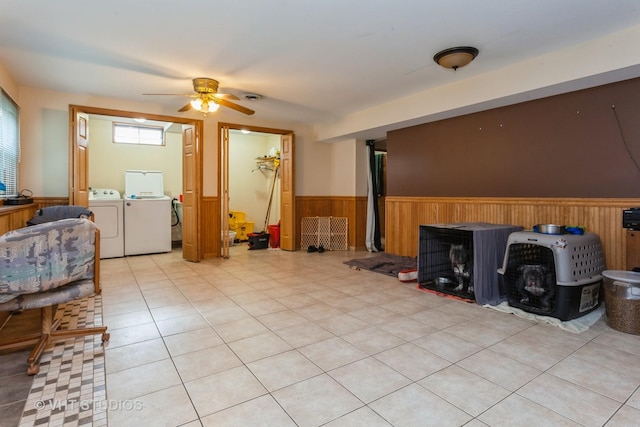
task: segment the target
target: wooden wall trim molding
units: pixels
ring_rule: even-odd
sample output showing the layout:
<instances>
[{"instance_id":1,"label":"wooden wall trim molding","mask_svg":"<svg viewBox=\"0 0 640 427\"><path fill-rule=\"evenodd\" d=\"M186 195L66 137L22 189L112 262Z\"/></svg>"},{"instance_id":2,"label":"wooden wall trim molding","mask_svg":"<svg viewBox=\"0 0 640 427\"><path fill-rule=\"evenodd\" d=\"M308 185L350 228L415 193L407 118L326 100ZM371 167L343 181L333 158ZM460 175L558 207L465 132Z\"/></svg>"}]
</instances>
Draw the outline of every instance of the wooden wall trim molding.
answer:
<instances>
[{"instance_id":1,"label":"wooden wall trim molding","mask_svg":"<svg viewBox=\"0 0 640 427\"><path fill-rule=\"evenodd\" d=\"M364 201L366 204L367 200L367 196L296 196L296 201L304 203L328 203L332 204L341 203L356 203Z\"/></svg>"},{"instance_id":2,"label":"wooden wall trim molding","mask_svg":"<svg viewBox=\"0 0 640 427\"><path fill-rule=\"evenodd\" d=\"M52 206L69 205L69 197L63 197L33 197L34 203L38 209L45 207Z\"/></svg>"},{"instance_id":3,"label":"wooden wall trim molding","mask_svg":"<svg viewBox=\"0 0 640 427\"><path fill-rule=\"evenodd\" d=\"M447 197L408 197L386 196L386 201L409 201L433 203L452 203L457 204L461 203L474 204L485 204L489 203L496 204L507 204L520 205L525 204L537 206L538 205L547 205L582 206L615 206L624 208L640 206L640 198L534 198L501 198L489 197L469 198Z\"/></svg>"},{"instance_id":4,"label":"wooden wall trim molding","mask_svg":"<svg viewBox=\"0 0 640 427\"><path fill-rule=\"evenodd\" d=\"M457 198L427 197L397 197L387 196L385 207L385 250L389 253L406 256L417 256L419 233L419 225L430 224L468 222L481 222L519 225L527 229L538 223L551 223L586 226L587 230L599 234L605 255L606 268L623 270L635 267L626 265L626 231L622 226L622 210L629 207L640 206L640 198L595 198L591 199L537 198Z\"/></svg>"}]
</instances>

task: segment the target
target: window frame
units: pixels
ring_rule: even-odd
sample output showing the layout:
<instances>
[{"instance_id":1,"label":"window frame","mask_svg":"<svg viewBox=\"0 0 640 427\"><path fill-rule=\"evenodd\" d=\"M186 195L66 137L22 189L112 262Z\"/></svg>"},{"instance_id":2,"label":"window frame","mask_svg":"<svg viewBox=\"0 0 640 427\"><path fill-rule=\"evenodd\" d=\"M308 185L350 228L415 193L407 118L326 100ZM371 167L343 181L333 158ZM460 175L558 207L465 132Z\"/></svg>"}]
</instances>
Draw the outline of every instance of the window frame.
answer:
<instances>
[{"instance_id":1,"label":"window frame","mask_svg":"<svg viewBox=\"0 0 640 427\"><path fill-rule=\"evenodd\" d=\"M0 194L0 199L15 197L19 194L19 169L21 152L20 147L20 107L10 95L5 90L0 87L0 180L6 187L4 194ZM15 121L7 122L7 113L5 112L7 103L11 108L9 114L15 117Z\"/></svg>"},{"instance_id":2,"label":"window frame","mask_svg":"<svg viewBox=\"0 0 640 427\"><path fill-rule=\"evenodd\" d=\"M115 144L130 145L151 146L162 147L166 146L166 132L163 126L121 122L112 122L112 142ZM128 128L137 129L138 133L137 140L129 142L125 141L116 141L117 128ZM145 138L141 138L140 133L144 130L159 130L160 132L161 144L145 142Z\"/></svg>"}]
</instances>

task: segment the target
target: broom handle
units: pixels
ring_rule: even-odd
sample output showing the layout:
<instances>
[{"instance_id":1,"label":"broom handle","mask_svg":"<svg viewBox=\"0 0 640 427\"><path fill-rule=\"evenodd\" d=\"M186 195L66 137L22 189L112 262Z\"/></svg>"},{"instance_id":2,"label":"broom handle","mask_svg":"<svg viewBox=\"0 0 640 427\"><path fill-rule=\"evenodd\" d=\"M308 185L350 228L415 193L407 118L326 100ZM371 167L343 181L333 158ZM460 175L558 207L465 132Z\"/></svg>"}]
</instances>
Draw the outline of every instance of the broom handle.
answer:
<instances>
[{"instance_id":1,"label":"broom handle","mask_svg":"<svg viewBox=\"0 0 640 427\"><path fill-rule=\"evenodd\" d=\"M265 222L263 230L264 231L266 232L269 219L273 196L275 185L276 180L279 169L279 167L276 167L275 169L273 182L272 183L271 192L268 206L266 214Z\"/></svg>"}]
</instances>

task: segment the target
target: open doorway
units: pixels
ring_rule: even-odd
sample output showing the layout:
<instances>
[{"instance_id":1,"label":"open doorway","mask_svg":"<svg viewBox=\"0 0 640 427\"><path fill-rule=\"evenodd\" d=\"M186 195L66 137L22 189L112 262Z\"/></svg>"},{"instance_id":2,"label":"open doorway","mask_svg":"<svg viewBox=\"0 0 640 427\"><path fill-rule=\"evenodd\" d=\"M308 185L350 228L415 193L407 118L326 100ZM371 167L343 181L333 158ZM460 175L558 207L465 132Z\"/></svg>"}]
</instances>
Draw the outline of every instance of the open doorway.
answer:
<instances>
[{"instance_id":1,"label":"open doorway","mask_svg":"<svg viewBox=\"0 0 640 427\"><path fill-rule=\"evenodd\" d=\"M230 130L229 159L229 225L230 239L238 243L249 243L249 234L268 232L272 234L270 244L277 247L279 243L279 233L276 229L280 220L280 173L279 164L281 149L280 135L244 130Z\"/></svg>"},{"instance_id":2,"label":"open doorway","mask_svg":"<svg viewBox=\"0 0 640 427\"><path fill-rule=\"evenodd\" d=\"M233 243L233 239L240 240L251 239L248 233L259 234L268 233L269 228L278 233L279 247L284 250L295 250L295 216L293 163L294 151L294 136L292 131L232 124L220 123L220 182L222 244L221 257L229 257L229 246Z\"/></svg>"},{"instance_id":3,"label":"open doorway","mask_svg":"<svg viewBox=\"0 0 640 427\"><path fill-rule=\"evenodd\" d=\"M91 117L117 117L120 121L125 122L135 119L143 119L159 123L172 124L174 130L180 132L177 142L177 152L182 156L172 156L171 161L182 165L179 172L172 170L173 175L180 173L182 177L172 176L171 193L182 197L181 222L181 236L183 252L183 258L192 261L199 261L202 257L200 237L197 231L199 227L199 213L202 190L202 167L199 157L202 150L202 121L191 119L150 114L72 105L70 109L70 174L69 204L88 206L91 181L89 177L89 141L91 137ZM119 175L110 182L103 176L92 184L122 189L124 185L124 176ZM117 161L111 158L103 161Z\"/></svg>"}]
</instances>

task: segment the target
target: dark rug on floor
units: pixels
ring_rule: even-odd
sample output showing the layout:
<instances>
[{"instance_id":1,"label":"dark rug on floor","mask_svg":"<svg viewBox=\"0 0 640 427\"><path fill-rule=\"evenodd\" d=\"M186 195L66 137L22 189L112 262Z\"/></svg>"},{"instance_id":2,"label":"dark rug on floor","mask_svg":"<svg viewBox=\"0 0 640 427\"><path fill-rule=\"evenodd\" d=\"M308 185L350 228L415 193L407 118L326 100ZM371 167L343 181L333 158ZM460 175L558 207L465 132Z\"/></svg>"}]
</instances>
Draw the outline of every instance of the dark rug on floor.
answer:
<instances>
[{"instance_id":1,"label":"dark rug on floor","mask_svg":"<svg viewBox=\"0 0 640 427\"><path fill-rule=\"evenodd\" d=\"M417 257L412 257L402 256L384 253L381 253L374 256L346 261L344 263L352 267L364 269L383 274L397 278L399 272L406 270L413 270L417 269Z\"/></svg>"}]
</instances>

